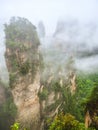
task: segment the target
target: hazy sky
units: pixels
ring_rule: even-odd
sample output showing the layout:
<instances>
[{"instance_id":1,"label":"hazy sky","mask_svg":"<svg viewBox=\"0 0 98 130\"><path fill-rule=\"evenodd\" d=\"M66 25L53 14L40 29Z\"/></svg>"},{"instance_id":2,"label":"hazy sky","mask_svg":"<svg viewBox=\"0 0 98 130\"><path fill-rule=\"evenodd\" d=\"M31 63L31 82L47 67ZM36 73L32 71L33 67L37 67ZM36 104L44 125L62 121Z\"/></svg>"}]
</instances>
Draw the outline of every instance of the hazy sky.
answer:
<instances>
[{"instance_id":1,"label":"hazy sky","mask_svg":"<svg viewBox=\"0 0 98 130\"><path fill-rule=\"evenodd\" d=\"M55 28L57 20L61 18L66 19L71 17L76 18L84 22L95 21L97 21L98 23L98 0L0 0L0 20L4 20L8 19L12 16L19 16L28 18L32 23L36 25L38 22L38 21L42 20L44 23L48 32L52 32Z\"/></svg>"}]
</instances>

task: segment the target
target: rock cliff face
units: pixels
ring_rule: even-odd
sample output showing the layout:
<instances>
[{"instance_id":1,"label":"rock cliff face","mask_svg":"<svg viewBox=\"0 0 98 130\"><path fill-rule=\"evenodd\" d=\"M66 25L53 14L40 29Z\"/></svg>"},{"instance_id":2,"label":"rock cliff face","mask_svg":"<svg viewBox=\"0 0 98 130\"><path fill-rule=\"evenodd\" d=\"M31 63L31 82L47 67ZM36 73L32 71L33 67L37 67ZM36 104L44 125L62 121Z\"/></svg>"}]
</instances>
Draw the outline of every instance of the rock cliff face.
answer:
<instances>
[{"instance_id":1,"label":"rock cliff face","mask_svg":"<svg viewBox=\"0 0 98 130\"><path fill-rule=\"evenodd\" d=\"M40 106L39 102L38 93L40 86L39 66L39 52L38 48L39 44L40 44L36 33L36 29L27 19L21 18L12 18L9 25L5 25L6 41L6 54L5 52L6 61L9 73L9 84L11 88L12 93L14 100L14 102L17 107L17 119L15 119L21 123L21 127L25 128L29 128L32 130L38 130L38 126L40 117Z\"/></svg>"}]
</instances>

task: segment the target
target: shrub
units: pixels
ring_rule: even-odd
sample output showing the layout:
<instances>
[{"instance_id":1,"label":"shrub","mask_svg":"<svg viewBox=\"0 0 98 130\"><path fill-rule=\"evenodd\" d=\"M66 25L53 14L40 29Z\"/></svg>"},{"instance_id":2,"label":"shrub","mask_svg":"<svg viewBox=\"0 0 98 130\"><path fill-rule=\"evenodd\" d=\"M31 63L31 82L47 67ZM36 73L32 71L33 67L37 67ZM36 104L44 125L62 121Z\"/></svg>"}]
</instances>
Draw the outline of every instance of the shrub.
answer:
<instances>
[{"instance_id":1,"label":"shrub","mask_svg":"<svg viewBox=\"0 0 98 130\"><path fill-rule=\"evenodd\" d=\"M43 89L43 91L38 93L38 95L41 101L42 100L46 100L46 99L48 95L48 91L45 89Z\"/></svg>"},{"instance_id":2,"label":"shrub","mask_svg":"<svg viewBox=\"0 0 98 130\"><path fill-rule=\"evenodd\" d=\"M21 74L25 75L29 72L29 68L30 68L29 62L26 62L20 66L20 70Z\"/></svg>"},{"instance_id":3,"label":"shrub","mask_svg":"<svg viewBox=\"0 0 98 130\"><path fill-rule=\"evenodd\" d=\"M13 85L13 83L14 83L16 79L16 75L12 73L11 72L9 76L10 80L9 78L10 84L11 89Z\"/></svg>"},{"instance_id":4,"label":"shrub","mask_svg":"<svg viewBox=\"0 0 98 130\"><path fill-rule=\"evenodd\" d=\"M11 130L19 130L20 124L18 123L13 123L15 124L11 125Z\"/></svg>"}]
</instances>

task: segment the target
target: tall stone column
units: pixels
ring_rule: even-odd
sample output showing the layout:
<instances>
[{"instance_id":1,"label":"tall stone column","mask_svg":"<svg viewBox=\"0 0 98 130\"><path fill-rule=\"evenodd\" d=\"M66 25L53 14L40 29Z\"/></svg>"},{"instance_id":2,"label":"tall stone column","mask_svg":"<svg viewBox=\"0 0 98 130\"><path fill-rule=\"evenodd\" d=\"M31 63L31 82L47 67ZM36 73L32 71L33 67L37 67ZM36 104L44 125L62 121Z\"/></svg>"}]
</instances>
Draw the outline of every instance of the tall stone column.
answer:
<instances>
[{"instance_id":1,"label":"tall stone column","mask_svg":"<svg viewBox=\"0 0 98 130\"><path fill-rule=\"evenodd\" d=\"M40 86L39 64L39 50L38 48L40 44L37 35L35 26L32 25L27 19L21 18L12 18L9 25L5 25L6 43L6 52L5 54L6 62L9 74L9 83L14 100L14 102L17 108L17 117L16 121L20 123L22 128L29 128L32 130L38 130L38 127L40 119L40 106L39 102L38 93Z\"/></svg>"}]
</instances>

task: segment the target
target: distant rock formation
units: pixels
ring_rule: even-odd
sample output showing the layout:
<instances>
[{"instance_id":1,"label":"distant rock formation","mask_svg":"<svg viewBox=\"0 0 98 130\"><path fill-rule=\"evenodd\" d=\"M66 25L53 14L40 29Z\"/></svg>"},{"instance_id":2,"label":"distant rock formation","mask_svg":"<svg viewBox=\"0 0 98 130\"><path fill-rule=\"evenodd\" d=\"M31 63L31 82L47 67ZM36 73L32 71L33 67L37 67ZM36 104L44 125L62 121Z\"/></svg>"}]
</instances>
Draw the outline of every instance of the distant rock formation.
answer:
<instances>
[{"instance_id":1,"label":"distant rock formation","mask_svg":"<svg viewBox=\"0 0 98 130\"><path fill-rule=\"evenodd\" d=\"M41 20L38 24L38 33L39 37L42 37L40 38L45 37L45 27L42 21Z\"/></svg>"},{"instance_id":2,"label":"distant rock formation","mask_svg":"<svg viewBox=\"0 0 98 130\"><path fill-rule=\"evenodd\" d=\"M84 24L81 25L81 23L75 19L68 19L70 20L65 19L67 20L62 20L58 21L54 35L53 35L55 39L58 39L55 41L59 41L60 47L61 45L63 49L64 47L66 51L67 50L71 53L73 52L77 58L81 58L88 57L96 55L98 55L98 46L96 42L98 29L96 24L92 23Z\"/></svg>"}]
</instances>

